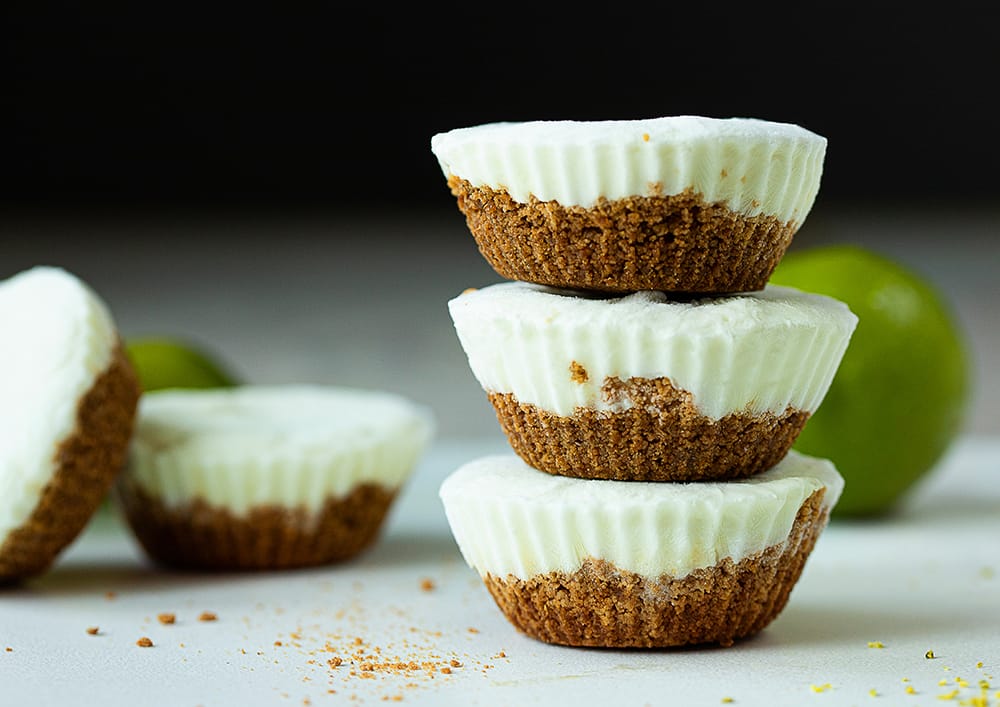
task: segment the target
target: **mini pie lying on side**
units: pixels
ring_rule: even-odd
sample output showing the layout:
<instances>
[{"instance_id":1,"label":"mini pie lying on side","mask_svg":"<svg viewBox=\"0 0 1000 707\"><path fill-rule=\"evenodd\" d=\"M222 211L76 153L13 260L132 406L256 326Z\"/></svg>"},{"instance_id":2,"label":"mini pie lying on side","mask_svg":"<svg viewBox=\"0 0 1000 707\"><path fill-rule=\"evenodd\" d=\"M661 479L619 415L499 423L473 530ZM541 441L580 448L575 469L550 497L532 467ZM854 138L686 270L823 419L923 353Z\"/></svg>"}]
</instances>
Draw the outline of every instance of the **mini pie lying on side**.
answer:
<instances>
[{"instance_id":1,"label":"mini pie lying on side","mask_svg":"<svg viewBox=\"0 0 1000 707\"><path fill-rule=\"evenodd\" d=\"M799 126L756 119L672 116L641 120L500 122L455 129L432 136L431 148L482 255L501 277L567 288L623 292L641 290L699 293L729 293L762 289L810 211L819 190L827 139Z\"/></svg>"},{"instance_id":2,"label":"mini pie lying on side","mask_svg":"<svg viewBox=\"0 0 1000 707\"><path fill-rule=\"evenodd\" d=\"M465 561L476 570L501 611L518 630L537 640L564 645L621 648L654 648L701 644L727 645L760 632L782 611L843 488L843 480L831 462L792 451L773 468L745 480L722 482L678 483L605 481L549 475L532 468L514 454L484 457L468 462L445 479L439 491L451 530Z\"/></svg>"},{"instance_id":3,"label":"mini pie lying on side","mask_svg":"<svg viewBox=\"0 0 1000 707\"><path fill-rule=\"evenodd\" d=\"M348 560L374 543L396 496L430 442L434 425L430 411L400 396L384 392L313 385L248 385L223 389L154 391L143 396L128 463L115 488L128 523L149 557L166 566L205 570L267 570L314 566Z\"/></svg>"},{"instance_id":4,"label":"mini pie lying on side","mask_svg":"<svg viewBox=\"0 0 1000 707\"><path fill-rule=\"evenodd\" d=\"M4 431L0 438L0 583L20 581L46 572L58 556L81 532L100 505L124 464L141 390L115 324L104 302L81 279L57 267L37 266L0 282L0 327L5 339L0 351L0 422Z\"/></svg>"},{"instance_id":5,"label":"mini pie lying on side","mask_svg":"<svg viewBox=\"0 0 1000 707\"><path fill-rule=\"evenodd\" d=\"M650 291L619 295L559 289L525 282L505 282L465 292L449 301L449 310L473 374L487 394L511 446L528 464L548 473L588 478L643 481L719 480L745 477L769 469L784 456L827 392L858 320L844 303L828 297L770 285L758 292L675 301L662 292Z\"/></svg>"}]
</instances>

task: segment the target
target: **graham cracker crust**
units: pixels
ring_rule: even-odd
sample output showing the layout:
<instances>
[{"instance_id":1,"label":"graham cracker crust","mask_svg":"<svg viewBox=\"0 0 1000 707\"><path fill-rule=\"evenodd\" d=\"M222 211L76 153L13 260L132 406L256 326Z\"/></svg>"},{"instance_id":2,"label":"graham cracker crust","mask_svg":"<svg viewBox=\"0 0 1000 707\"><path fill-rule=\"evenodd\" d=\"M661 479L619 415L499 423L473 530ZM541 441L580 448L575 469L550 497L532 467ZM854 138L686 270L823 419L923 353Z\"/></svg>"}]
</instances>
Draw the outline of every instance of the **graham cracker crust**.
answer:
<instances>
[{"instance_id":1,"label":"graham cracker crust","mask_svg":"<svg viewBox=\"0 0 1000 707\"><path fill-rule=\"evenodd\" d=\"M55 472L42 491L37 505L24 524L10 533L0 547L0 583L19 581L45 572L63 549L75 539L98 509L124 464L133 429L141 388L132 366L119 340L112 354L111 362L77 404L75 431L54 451Z\"/></svg>"},{"instance_id":2,"label":"graham cracker crust","mask_svg":"<svg viewBox=\"0 0 1000 707\"><path fill-rule=\"evenodd\" d=\"M828 518L828 510L821 506L825 488L814 492L800 508L787 541L736 562L727 557L714 567L699 569L680 579L664 575L654 580L618 568L603 559L590 558L574 573L552 572L522 580L510 575L503 578L487 573L484 583L505 617L521 632L543 642L580 647L626 648L662 648L715 643L725 647L760 632L781 613Z\"/></svg>"},{"instance_id":3,"label":"graham cracker crust","mask_svg":"<svg viewBox=\"0 0 1000 707\"><path fill-rule=\"evenodd\" d=\"M605 379L601 394L609 403L630 399L633 406L621 411L602 411L580 407L570 416L560 416L518 401L511 393L487 393L501 426L513 450L528 464L546 473L583 478L629 481L717 481L744 478L769 469L783 458L809 419L809 412L787 408L781 415L733 413L716 420L702 415L695 406L690 393L674 387L668 377L655 378Z\"/></svg>"},{"instance_id":4,"label":"graham cracker crust","mask_svg":"<svg viewBox=\"0 0 1000 707\"><path fill-rule=\"evenodd\" d=\"M358 485L345 497L328 498L318 513L309 513L303 508L289 508L272 505L254 507L246 515L237 515L224 508L195 499L183 507L169 507L124 476L116 489L119 502L134 534L149 557L160 564L181 569L208 571L240 571L290 569L322 565L346 560L359 554L374 542L396 494L383 486L369 483Z\"/></svg>"},{"instance_id":5,"label":"graham cracker crust","mask_svg":"<svg viewBox=\"0 0 1000 707\"><path fill-rule=\"evenodd\" d=\"M638 196L615 200L602 199L591 207L565 206L531 197L528 203L517 202L504 190L473 186L466 180L452 176L447 183L484 258L501 277L559 287L617 292L644 290L718 294L762 290L791 242L799 225L766 215L749 216L732 211L724 205L708 203L691 190L668 196Z\"/></svg>"}]
</instances>

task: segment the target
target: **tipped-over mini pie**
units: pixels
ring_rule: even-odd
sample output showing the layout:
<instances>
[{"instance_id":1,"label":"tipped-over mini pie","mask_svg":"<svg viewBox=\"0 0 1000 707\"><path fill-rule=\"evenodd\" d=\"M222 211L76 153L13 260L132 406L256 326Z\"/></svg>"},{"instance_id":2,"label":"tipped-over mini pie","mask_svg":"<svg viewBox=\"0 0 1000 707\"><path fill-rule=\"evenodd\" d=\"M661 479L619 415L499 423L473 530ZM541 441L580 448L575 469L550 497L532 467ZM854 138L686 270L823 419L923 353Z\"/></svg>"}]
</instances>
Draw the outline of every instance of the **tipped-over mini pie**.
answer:
<instances>
[{"instance_id":1,"label":"tipped-over mini pie","mask_svg":"<svg viewBox=\"0 0 1000 707\"><path fill-rule=\"evenodd\" d=\"M667 481L714 480L745 477L768 469L783 457L825 396L858 320L845 304L829 297L771 285L759 292L677 301L660 292L646 291L620 296L565 290L525 282L506 282L464 292L448 302L449 310L473 374L487 394L512 448L529 464L548 473L604 479Z\"/></svg>"},{"instance_id":2,"label":"tipped-over mini pie","mask_svg":"<svg viewBox=\"0 0 1000 707\"><path fill-rule=\"evenodd\" d=\"M455 129L432 136L431 147L483 256L501 277L561 287L610 291L658 290L693 293L728 293L762 289L809 213L819 190L827 139L797 125L746 118L673 116L642 120L501 122Z\"/></svg>"},{"instance_id":3,"label":"tipped-over mini pie","mask_svg":"<svg viewBox=\"0 0 1000 707\"><path fill-rule=\"evenodd\" d=\"M141 389L108 307L90 287L73 274L57 267L37 266L0 282L0 329L5 339L0 351L0 422L3 430L0 436L0 583L19 581L45 572L68 545L78 536L100 505L124 463Z\"/></svg>"},{"instance_id":4,"label":"tipped-over mini pie","mask_svg":"<svg viewBox=\"0 0 1000 707\"><path fill-rule=\"evenodd\" d=\"M771 469L746 480L710 483L619 482L554 476L535 470L513 454L476 458L452 473L440 486L440 495L453 536L466 562L477 571L501 611L518 630L541 641L572 646L652 648L700 644L728 645L762 631L784 608L842 490L844 481L831 462L792 452Z\"/></svg>"},{"instance_id":5,"label":"tipped-over mini pie","mask_svg":"<svg viewBox=\"0 0 1000 707\"><path fill-rule=\"evenodd\" d=\"M429 444L434 429L430 411L400 396L384 392L312 385L247 386L223 389L154 391L143 396L128 463L115 488L129 525L147 554L162 565L201 570L265 570L313 566L349 560L375 542L395 498Z\"/></svg>"}]
</instances>

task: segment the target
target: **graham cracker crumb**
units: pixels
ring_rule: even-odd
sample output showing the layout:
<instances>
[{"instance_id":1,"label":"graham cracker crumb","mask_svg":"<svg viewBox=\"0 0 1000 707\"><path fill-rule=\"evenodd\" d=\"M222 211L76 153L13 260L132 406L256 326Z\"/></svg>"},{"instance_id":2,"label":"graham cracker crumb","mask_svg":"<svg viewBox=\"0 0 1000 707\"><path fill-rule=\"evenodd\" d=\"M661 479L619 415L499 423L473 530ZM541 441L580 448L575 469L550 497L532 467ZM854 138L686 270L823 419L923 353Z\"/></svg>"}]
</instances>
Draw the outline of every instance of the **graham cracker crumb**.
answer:
<instances>
[{"instance_id":1,"label":"graham cracker crumb","mask_svg":"<svg viewBox=\"0 0 1000 707\"><path fill-rule=\"evenodd\" d=\"M86 629L87 634L92 635L98 635L99 631L99 627L95 626L91 626Z\"/></svg>"},{"instance_id":2,"label":"graham cracker crumb","mask_svg":"<svg viewBox=\"0 0 1000 707\"><path fill-rule=\"evenodd\" d=\"M204 611L198 616L198 620L202 622L212 622L217 620L217 615L213 612L208 611Z\"/></svg>"},{"instance_id":3,"label":"graham cracker crumb","mask_svg":"<svg viewBox=\"0 0 1000 707\"><path fill-rule=\"evenodd\" d=\"M570 377L573 382L580 384L587 382L589 380L589 376L585 368L581 364L574 360L571 363L569 367Z\"/></svg>"},{"instance_id":4,"label":"graham cracker crumb","mask_svg":"<svg viewBox=\"0 0 1000 707\"><path fill-rule=\"evenodd\" d=\"M171 613L161 613L157 615L158 622L165 625L175 624L176 619L175 614Z\"/></svg>"},{"instance_id":5,"label":"graham cracker crumb","mask_svg":"<svg viewBox=\"0 0 1000 707\"><path fill-rule=\"evenodd\" d=\"M151 647L154 645L151 639L147 637L143 636L136 641L136 645L140 647Z\"/></svg>"},{"instance_id":6,"label":"graham cracker crumb","mask_svg":"<svg viewBox=\"0 0 1000 707\"><path fill-rule=\"evenodd\" d=\"M436 587L434 581L428 578L424 578L420 583L420 587L422 591L428 592L433 591Z\"/></svg>"}]
</instances>

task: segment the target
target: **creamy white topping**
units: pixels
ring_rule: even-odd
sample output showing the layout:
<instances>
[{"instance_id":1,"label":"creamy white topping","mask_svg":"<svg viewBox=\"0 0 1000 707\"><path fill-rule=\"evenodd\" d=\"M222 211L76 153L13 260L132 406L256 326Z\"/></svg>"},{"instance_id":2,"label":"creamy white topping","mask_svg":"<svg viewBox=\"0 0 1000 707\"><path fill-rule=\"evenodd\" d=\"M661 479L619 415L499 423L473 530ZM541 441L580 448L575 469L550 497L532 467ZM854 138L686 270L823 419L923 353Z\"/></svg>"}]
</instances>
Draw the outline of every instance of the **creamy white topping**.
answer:
<instances>
[{"instance_id":1,"label":"creamy white topping","mask_svg":"<svg viewBox=\"0 0 1000 707\"><path fill-rule=\"evenodd\" d=\"M650 483L580 479L551 475L535 470L514 454L478 458L459 468L443 481L439 492L452 533L466 562L480 573L524 579L549 571L574 572L589 558L608 560L618 568L656 579L664 574L678 579L697 569L714 566L726 557L736 562L787 540L799 508L816 490L825 489L823 507L832 509L843 490L843 479L830 461L792 452L768 471L743 480L717 483Z\"/></svg>"},{"instance_id":2,"label":"creamy white topping","mask_svg":"<svg viewBox=\"0 0 1000 707\"><path fill-rule=\"evenodd\" d=\"M94 386L97 377L108 368L118 339L117 331L105 303L85 284L75 276L59 268L40 266L19 273L0 283L0 327L5 341L0 350L0 455L0 546L11 531L24 524L37 506L45 487L57 469L57 449L75 432L79 400Z\"/></svg>"},{"instance_id":3,"label":"creamy white topping","mask_svg":"<svg viewBox=\"0 0 1000 707\"><path fill-rule=\"evenodd\" d=\"M673 116L650 119L615 121L557 121L503 122L456 129L432 136L431 149L446 177L457 176L475 185L507 190L515 200L526 204L532 195L540 200L587 207L602 197L613 200L630 196L673 195L691 188L708 202L724 204L735 211L749 215L768 214L784 222L802 223L811 209L819 189L828 140L797 125L746 118L713 118L694 116Z\"/></svg>"},{"instance_id":4,"label":"creamy white topping","mask_svg":"<svg viewBox=\"0 0 1000 707\"><path fill-rule=\"evenodd\" d=\"M204 390L165 390L145 394L140 402L136 430L122 482L135 484L167 505L176 507L198 499L238 515L260 505L278 505L318 511L328 498L344 497L358 484L368 482L396 490L407 478L432 437L434 422L429 410L391 393L307 385L276 385Z\"/></svg>"},{"instance_id":5,"label":"creamy white topping","mask_svg":"<svg viewBox=\"0 0 1000 707\"><path fill-rule=\"evenodd\" d=\"M459 339L473 373L486 392L512 394L521 403L530 404L553 414L569 416L579 407L620 412L633 404L629 398L609 401L600 389L608 378L669 378L675 387L692 393L694 404L702 414L715 420L733 412L784 412L787 407L813 412L824 398L858 321L845 304L829 297L772 285L759 292L672 303L662 292L644 291L620 297L603 297L513 280L465 292L447 303Z\"/></svg>"}]
</instances>

